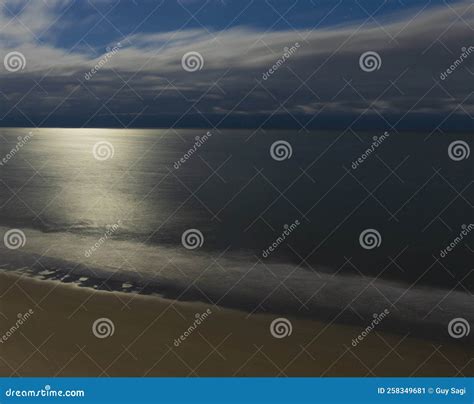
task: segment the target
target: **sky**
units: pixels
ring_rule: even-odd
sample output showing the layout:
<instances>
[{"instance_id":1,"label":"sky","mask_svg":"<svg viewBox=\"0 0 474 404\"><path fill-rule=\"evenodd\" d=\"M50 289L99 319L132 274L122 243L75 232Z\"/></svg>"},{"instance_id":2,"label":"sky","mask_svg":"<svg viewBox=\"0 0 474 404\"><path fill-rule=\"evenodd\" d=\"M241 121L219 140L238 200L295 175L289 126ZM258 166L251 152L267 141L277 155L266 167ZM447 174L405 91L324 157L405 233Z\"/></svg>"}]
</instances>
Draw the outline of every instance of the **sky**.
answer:
<instances>
[{"instance_id":1,"label":"sky","mask_svg":"<svg viewBox=\"0 0 474 404\"><path fill-rule=\"evenodd\" d=\"M474 100L472 82L474 71L474 7L473 1L397 0L380 1L366 0L278 0L172 0L142 1L6 0L0 4L0 126L50 127L249 127L295 128L302 131L348 127L374 129L473 130ZM369 51L376 66L364 66L362 56Z\"/></svg>"}]
</instances>

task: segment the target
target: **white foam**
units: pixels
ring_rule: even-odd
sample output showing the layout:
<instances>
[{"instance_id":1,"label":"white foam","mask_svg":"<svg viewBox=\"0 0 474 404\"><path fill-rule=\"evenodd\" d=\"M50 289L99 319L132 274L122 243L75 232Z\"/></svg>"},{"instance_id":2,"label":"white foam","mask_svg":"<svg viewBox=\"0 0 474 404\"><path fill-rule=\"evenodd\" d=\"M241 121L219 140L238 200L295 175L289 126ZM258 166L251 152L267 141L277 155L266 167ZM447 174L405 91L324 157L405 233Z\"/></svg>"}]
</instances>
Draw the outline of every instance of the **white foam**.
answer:
<instances>
[{"instance_id":1,"label":"white foam","mask_svg":"<svg viewBox=\"0 0 474 404\"><path fill-rule=\"evenodd\" d=\"M210 254L178 248L162 247L109 239L87 259L83 253L97 241L93 236L80 236L68 233L44 233L29 229L23 229L27 239L26 245L20 250L22 255L34 255L67 261L73 264L72 274L85 278L114 279L128 286L134 283L156 285L163 289L181 291L191 287L196 287L217 304L254 309L266 309L278 312L291 312L314 318L351 310L367 318L386 309L390 310L390 322L413 324L422 327L434 324L445 328L452 318L462 317L474 323L474 308L471 295L463 292L405 285L380 279L356 276L345 276L309 271L291 264L270 264L260 261L257 257L241 256L227 254L219 258ZM19 251L11 252L2 246L0 250L6 261L17 259ZM9 229L0 227L0 236Z\"/></svg>"}]
</instances>

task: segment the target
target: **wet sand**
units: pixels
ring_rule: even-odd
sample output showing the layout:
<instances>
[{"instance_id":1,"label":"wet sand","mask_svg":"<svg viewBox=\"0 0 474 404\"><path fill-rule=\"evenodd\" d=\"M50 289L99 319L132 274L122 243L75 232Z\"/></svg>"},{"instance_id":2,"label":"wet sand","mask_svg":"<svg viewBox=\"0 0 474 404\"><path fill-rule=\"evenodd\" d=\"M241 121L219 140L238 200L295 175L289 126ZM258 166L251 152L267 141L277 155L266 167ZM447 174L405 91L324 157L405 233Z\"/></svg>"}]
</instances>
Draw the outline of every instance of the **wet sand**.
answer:
<instances>
[{"instance_id":1,"label":"wet sand","mask_svg":"<svg viewBox=\"0 0 474 404\"><path fill-rule=\"evenodd\" d=\"M281 339L274 338L270 332L270 324L278 315L247 313L199 303L188 303L163 299L159 297L100 291L52 281L38 280L3 271L0 275L0 309L2 341L0 345L0 376L7 376L445 376L474 376L474 350L465 344L424 340L410 336L373 331L354 348L350 342L364 330L359 327L290 318L292 329L291 335ZM106 338L97 338L92 331L93 323L100 318L108 318L114 323L114 334ZM19 313L26 314L31 309L32 313L15 331L5 338L7 331L17 322ZM196 320L196 314L200 314L201 321L180 344L175 343ZM201 317L204 312L210 313L206 318Z\"/></svg>"}]
</instances>

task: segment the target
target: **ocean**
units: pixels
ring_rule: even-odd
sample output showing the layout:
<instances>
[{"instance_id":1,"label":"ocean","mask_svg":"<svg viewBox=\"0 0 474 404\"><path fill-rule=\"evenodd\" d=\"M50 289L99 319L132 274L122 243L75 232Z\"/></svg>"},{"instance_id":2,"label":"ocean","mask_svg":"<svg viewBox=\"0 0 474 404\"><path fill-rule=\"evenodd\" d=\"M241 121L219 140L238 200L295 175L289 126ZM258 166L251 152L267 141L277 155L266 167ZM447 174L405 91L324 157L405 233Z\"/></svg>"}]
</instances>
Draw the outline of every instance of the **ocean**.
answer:
<instances>
[{"instance_id":1,"label":"ocean","mask_svg":"<svg viewBox=\"0 0 474 404\"><path fill-rule=\"evenodd\" d=\"M100 289L158 295L173 299L198 300L252 312L271 312L331 321L365 324L387 308L391 314L383 323L384 329L448 338L447 324L458 316L474 322L472 259L474 240L472 208L472 156L453 157L453 142L470 142L470 135L461 133L400 133L383 128L381 132L183 129L54 129L4 128L0 130L0 233L2 237L0 269Z\"/></svg>"}]
</instances>

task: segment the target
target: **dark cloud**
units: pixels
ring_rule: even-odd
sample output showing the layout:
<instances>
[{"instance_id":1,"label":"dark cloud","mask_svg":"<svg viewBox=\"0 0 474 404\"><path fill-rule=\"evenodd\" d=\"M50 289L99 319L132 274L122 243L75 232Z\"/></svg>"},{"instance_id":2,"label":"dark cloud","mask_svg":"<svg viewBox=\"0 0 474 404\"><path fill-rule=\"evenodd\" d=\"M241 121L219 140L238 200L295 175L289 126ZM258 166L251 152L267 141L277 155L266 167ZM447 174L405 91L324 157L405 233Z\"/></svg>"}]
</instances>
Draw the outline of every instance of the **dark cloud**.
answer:
<instances>
[{"instance_id":1,"label":"dark cloud","mask_svg":"<svg viewBox=\"0 0 474 404\"><path fill-rule=\"evenodd\" d=\"M4 125L17 124L51 126L195 126L224 125L253 126L262 124L312 128L344 126L356 119L369 126L399 125L435 127L444 121L444 127L461 128L467 123L471 129L474 104L471 85L474 59L472 36L474 24L474 5L465 2L441 8L429 9L416 16L406 15L382 26L371 20L359 25L309 31L262 32L245 28L234 28L220 32L209 32L204 29L151 34L136 34L109 45L109 50L118 45L117 51L97 57L81 52L72 52L49 45L33 43L25 33L9 32L16 42L14 49L0 41L0 57L14 50L23 53L26 59L26 69L12 73L0 68L0 116ZM380 69L366 73L359 66L360 55L368 51L377 52L381 60ZM202 70L186 72L181 65L183 55L189 52L199 52L203 58ZM452 73L441 79L441 75L462 56L464 48L470 53ZM53 19L51 12L40 14L44 20ZM44 29L46 20L37 28Z\"/></svg>"}]
</instances>

